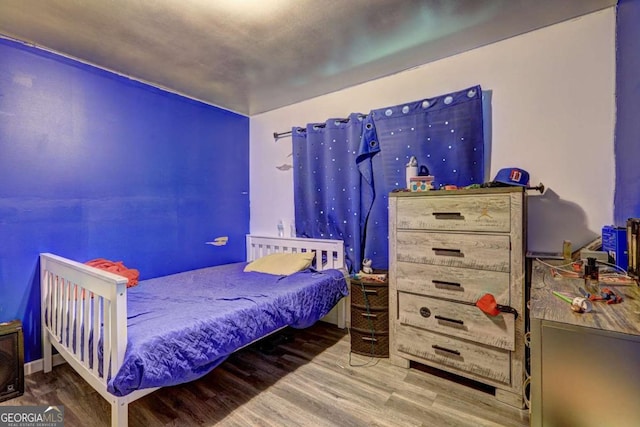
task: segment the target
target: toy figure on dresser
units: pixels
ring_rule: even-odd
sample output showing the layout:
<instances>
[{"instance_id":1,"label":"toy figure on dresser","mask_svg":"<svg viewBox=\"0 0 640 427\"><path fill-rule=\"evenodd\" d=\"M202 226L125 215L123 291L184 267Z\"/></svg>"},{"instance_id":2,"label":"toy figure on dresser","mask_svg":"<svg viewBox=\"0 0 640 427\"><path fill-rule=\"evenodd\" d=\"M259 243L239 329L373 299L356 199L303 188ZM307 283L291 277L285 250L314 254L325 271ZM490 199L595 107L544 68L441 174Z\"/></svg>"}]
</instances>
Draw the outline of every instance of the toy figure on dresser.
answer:
<instances>
[{"instance_id":1,"label":"toy figure on dresser","mask_svg":"<svg viewBox=\"0 0 640 427\"><path fill-rule=\"evenodd\" d=\"M433 190L433 185L434 177L429 174L429 169L424 165L418 166L418 161L415 156L411 156L409 161L406 165L406 189L407 189L413 192L419 192Z\"/></svg>"},{"instance_id":2,"label":"toy figure on dresser","mask_svg":"<svg viewBox=\"0 0 640 427\"><path fill-rule=\"evenodd\" d=\"M357 279L365 281L374 282L385 282L388 276L386 272L382 273L376 273L372 267L372 259L365 258L362 263L362 268L360 272L356 276Z\"/></svg>"},{"instance_id":3,"label":"toy figure on dresser","mask_svg":"<svg viewBox=\"0 0 640 427\"><path fill-rule=\"evenodd\" d=\"M373 272L372 264L372 260L367 258L365 258L362 263L362 272L368 274L372 274Z\"/></svg>"},{"instance_id":4,"label":"toy figure on dresser","mask_svg":"<svg viewBox=\"0 0 640 427\"><path fill-rule=\"evenodd\" d=\"M411 178L416 177L418 174L418 162L416 157L412 155L409 161L406 165L406 188L409 189L411 188Z\"/></svg>"},{"instance_id":5,"label":"toy figure on dresser","mask_svg":"<svg viewBox=\"0 0 640 427\"><path fill-rule=\"evenodd\" d=\"M421 165L419 169L417 176L410 178L410 192L420 192L433 190L434 176L430 175L429 169L425 165Z\"/></svg>"}]
</instances>

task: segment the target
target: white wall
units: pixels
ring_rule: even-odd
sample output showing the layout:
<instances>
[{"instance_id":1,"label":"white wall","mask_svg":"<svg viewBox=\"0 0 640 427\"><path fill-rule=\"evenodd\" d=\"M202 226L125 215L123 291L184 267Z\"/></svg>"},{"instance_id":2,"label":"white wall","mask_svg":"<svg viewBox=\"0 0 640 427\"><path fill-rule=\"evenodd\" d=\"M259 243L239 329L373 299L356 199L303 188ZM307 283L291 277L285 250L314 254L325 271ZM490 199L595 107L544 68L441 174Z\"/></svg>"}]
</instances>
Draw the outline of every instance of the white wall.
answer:
<instances>
[{"instance_id":1,"label":"white wall","mask_svg":"<svg viewBox=\"0 0 640 427\"><path fill-rule=\"evenodd\" d=\"M532 186L542 182L548 189L543 196L529 191L529 249L561 251L562 240L571 240L575 247L587 243L600 233L602 226L613 222L614 165L613 141L615 113L615 7L499 42L387 77L252 117L250 121L251 209L251 233L275 234L278 218L290 219L294 216L292 170L280 171L275 166L291 163L291 138L284 138L274 143L273 132L287 131L293 126L302 126L309 122L322 122L329 118L345 117L351 112L367 112L372 109L432 97L478 84L486 91L490 91L491 117L490 178L502 167L519 166L530 172Z\"/></svg>"}]
</instances>

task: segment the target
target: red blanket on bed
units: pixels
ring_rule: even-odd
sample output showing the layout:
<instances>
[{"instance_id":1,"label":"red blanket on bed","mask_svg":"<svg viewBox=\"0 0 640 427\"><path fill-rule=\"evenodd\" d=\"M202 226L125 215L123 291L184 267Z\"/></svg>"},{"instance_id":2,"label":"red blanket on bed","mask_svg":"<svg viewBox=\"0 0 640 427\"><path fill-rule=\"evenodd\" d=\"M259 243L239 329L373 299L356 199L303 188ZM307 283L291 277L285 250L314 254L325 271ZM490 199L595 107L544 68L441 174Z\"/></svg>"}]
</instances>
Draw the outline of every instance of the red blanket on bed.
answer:
<instances>
[{"instance_id":1,"label":"red blanket on bed","mask_svg":"<svg viewBox=\"0 0 640 427\"><path fill-rule=\"evenodd\" d=\"M122 261L115 262L105 259L100 258L88 261L84 264L104 270L124 277L128 279L127 288L128 288L138 285L139 274L138 270L129 268L124 265Z\"/></svg>"}]
</instances>

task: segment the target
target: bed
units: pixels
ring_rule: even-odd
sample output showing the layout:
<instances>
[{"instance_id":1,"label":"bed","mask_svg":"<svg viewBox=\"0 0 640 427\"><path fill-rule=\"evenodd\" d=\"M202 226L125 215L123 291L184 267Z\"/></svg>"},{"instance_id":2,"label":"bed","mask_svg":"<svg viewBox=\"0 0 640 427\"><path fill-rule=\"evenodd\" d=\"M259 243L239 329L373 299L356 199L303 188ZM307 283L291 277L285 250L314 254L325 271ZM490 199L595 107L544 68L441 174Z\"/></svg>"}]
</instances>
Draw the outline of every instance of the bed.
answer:
<instances>
[{"instance_id":1,"label":"bed","mask_svg":"<svg viewBox=\"0 0 640 427\"><path fill-rule=\"evenodd\" d=\"M344 298L348 293L348 278L344 267L344 250L342 241L293 238L264 237L247 235L247 263L274 253L300 253L312 251L316 253L311 268L286 276L244 271L245 262L207 268L143 281L128 290L126 278L55 255L44 253L40 256L44 372L52 371L52 346L99 393L111 404L112 426L126 426L128 422L128 404L162 387L187 382L203 376L221 363L233 352L288 326L304 329L332 311L339 327L345 328L347 305Z\"/></svg>"}]
</instances>

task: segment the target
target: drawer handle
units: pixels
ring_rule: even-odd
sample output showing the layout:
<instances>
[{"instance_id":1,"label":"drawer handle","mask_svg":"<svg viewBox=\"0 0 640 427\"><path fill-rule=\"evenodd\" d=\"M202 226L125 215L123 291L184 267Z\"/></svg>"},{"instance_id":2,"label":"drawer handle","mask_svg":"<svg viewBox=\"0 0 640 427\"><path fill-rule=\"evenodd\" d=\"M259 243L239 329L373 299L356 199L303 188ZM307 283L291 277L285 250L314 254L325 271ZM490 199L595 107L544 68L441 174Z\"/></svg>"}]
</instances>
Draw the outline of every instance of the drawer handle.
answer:
<instances>
[{"instance_id":1,"label":"drawer handle","mask_svg":"<svg viewBox=\"0 0 640 427\"><path fill-rule=\"evenodd\" d=\"M454 319L438 315L435 316L435 319L444 321L458 324L459 325L464 325L464 323L462 320Z\"/></svg>"},{"instance_id":2,"label":"drawer handle","mask_svg":"<svg viewBox=\"0 0 640 427\"><path fill-rule=\"evenodd\" d=\"M366 336L362 336L361 339L364 341L377 342L377 339L373 337Z\"/></svg>"},{"instance_id":3,"label":"drawer handle","mask_svg":"<svg viewBox=\"0 0 640 427\"><path fill-rule=\"evenodd\" d=\"M360 314L364 317L372 318L376 318L379 317L375 314L366 313L362 313Z\"/></svg>"},{"instance_id":4,"label":"drawer handle","mask_svg":"<svg viewBox=\"0 0 640 427\"><path fill-rule=\"evenodd\" d=\"M366 289L366 288L363 290L364 294L370 294L377 295L378 291L375 289Z\"/></svg>"},{"instance_id":5,"label":"drawer handle","mask_svg":"<svg viewBox=\"0 0 640 427\"><path fill-rule=\"evenodd\" d=\"M431 310L426 307L421 307L419 311L421 316L427 318L431 316Z\"/></svg>"},{"instance_id":6,"label":"drawer handle","mask_svg":"<svg viewBox=\"0 0 640 427\"><path fill-rule=\"evenodd\" d=\"M439 286L451 286L461 288L461 284L460 283L452 282L437 280L432 280L432 282L436 287Z\"/></svg>"},{"instance_id":7,"label":"drawer handle","mask_svg":"<svg viewBox=\"0 0 640 427\"><path fill-rule=\"evenodd\" d=\"M453 350L439 346L434 344L433 346L432 344L432 348L437 351L441 351L445 352L458 356L460 356L460 352L456 350Z\"/></svg>"},{"instance_id":8,"label":"drawer handle","mask_svg":"<svg viewBox=\"0 0 640 427\"><path fill-rule=\"evenodd\" d=\"M434 255L443 256L448 256L463 257L464 255L460 249L435 248L435 247L431 250L436 254Z\"/></svg>"},{"instance_id":9,"label":"drawer handle","mask_svg":"<svg viewBox=\"0 0 640 427\"><path fill-rule=\"evenodd\" d=\"M433 212L432 215L437 219L446 219L463 220L464 216L459 212Z\"/></svg>"}]
</instances>

